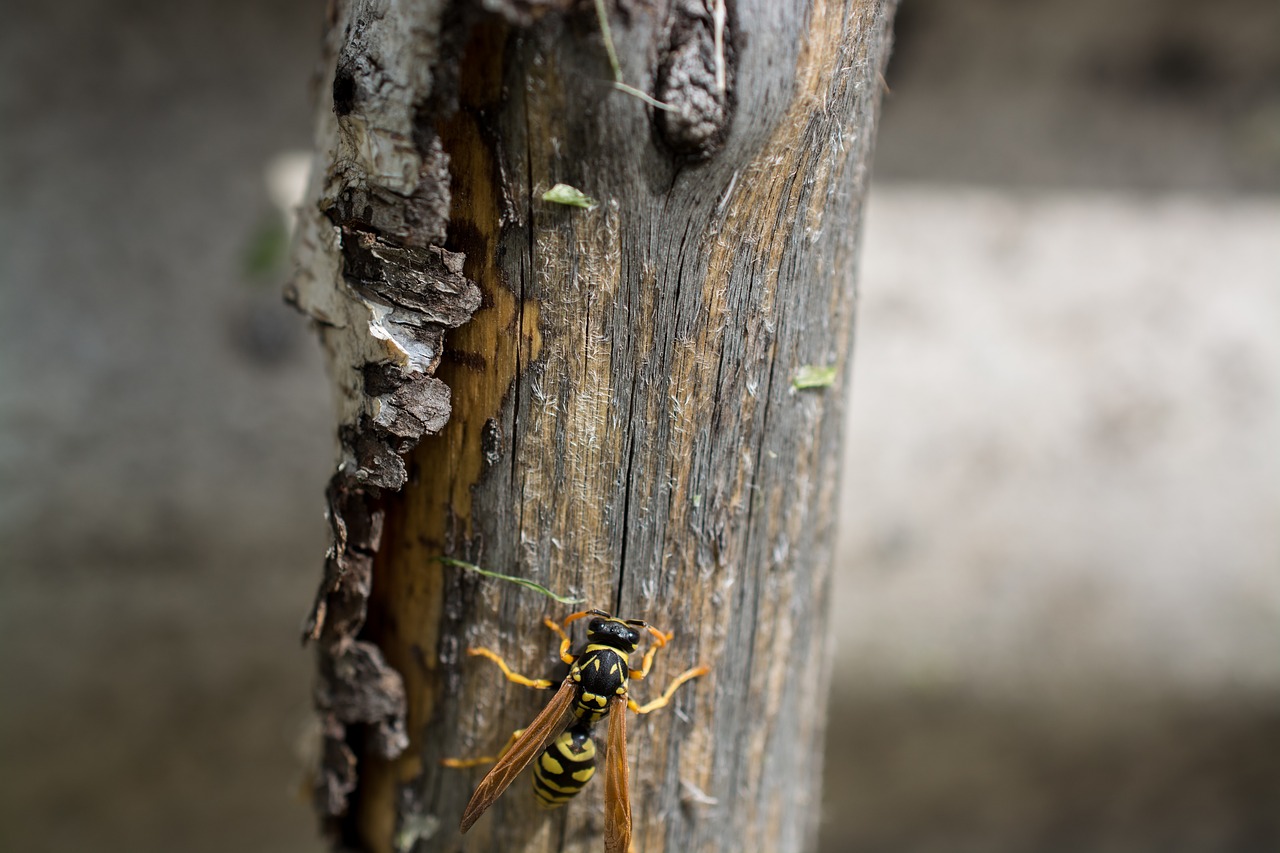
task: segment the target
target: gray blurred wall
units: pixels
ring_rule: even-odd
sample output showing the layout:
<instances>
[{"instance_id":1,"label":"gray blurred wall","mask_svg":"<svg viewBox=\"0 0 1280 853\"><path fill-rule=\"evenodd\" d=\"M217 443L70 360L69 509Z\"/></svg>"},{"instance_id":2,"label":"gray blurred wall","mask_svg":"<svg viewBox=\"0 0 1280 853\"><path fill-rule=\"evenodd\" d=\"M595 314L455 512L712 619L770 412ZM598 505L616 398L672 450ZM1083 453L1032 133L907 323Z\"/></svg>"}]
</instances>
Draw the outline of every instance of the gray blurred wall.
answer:
<instances>
[{"instance_id":1,"label":"gray blurred wall","mask_svg":"<svg viewBox=\"0 0 1280 853\"><path fill-rule=\"evenodd\" d=\"M311 74L316 64L322 9L311 3L20 2L7 4L0 32L0 175L0 684L0 851L298 851L319 849L301 790L299 748L307 719L310 660L296 641L323 547L322 490L332 461L330 407L317 348L302 324L280 301L278 276L265 274L251 256L280 224L263 180L267 164L282 151L309 144Z\"/></svg>"}]
</instances>

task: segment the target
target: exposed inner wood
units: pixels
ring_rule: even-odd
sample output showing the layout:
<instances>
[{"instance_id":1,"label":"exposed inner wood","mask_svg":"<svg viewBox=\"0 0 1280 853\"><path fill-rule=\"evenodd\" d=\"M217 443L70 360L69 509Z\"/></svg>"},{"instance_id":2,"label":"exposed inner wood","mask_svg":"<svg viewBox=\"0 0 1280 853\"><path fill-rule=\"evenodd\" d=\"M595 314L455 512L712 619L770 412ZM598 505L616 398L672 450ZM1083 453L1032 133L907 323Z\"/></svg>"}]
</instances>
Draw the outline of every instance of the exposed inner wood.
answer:
<instances>
[{"instance_id":1,"label":"exposed inner wood","mask_svg":"<svg viewBox=\"0 0 1280 853\"><path fill-rule=\"evenodd\" d=\"M482 301L471 322L451 333L437 374L452 390L453 415L440 433L424 438L409 458L410 483L388 513L386 541L396 544L381 551L376 561L368 636L387 653L389 663L403 674L408 698L409 749L393 763L372 754L363 770L359 816L361 837L382 846L395 830L396 787L421 775L421 739L440 690L437 655L443 599L442 572L448 570L434 559L447 554L467 553L465 543L471 538L472 490L484 471L485 431L498 415L520 365L536 360L541 346L537 302L523 303L505 282L495 258L503 217L498 169L477 120L478 112L495 109L500 101L503 46L509 28L495 20L474 28L464 53L460 79L460 108L436 128L450 160L452 205L449 226L451 247L466 254L465 274L481 288Z\"/></svg>"}]
</instances>

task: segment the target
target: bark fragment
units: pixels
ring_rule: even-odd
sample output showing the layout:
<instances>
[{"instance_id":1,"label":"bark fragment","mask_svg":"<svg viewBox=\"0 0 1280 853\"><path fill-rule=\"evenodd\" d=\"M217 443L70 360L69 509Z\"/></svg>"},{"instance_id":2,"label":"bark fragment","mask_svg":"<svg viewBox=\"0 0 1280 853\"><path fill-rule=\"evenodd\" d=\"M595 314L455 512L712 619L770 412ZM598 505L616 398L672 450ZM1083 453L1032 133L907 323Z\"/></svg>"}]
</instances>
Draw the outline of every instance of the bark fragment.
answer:
<instances>
[{"instance_id":1,"label":"bark fragment","mask_svg":"<svg viewBox=\"0 0 1280 853\"><path fill-rule=\"evenodd\" d=\"M354 726L374 753L392 759L406 747L404 680L374 644L358 639L367 617L372 565L382 536L384 491L400 489L408 479L403 457L424 435L439 431L450 415L449 388L433 376L440 362L445 331L464 324L480 304L480 290L463 273L464 255L444 249L450 206L449 161L434 127L441 107L457 100L439 82L456 82L456 75L436 73L449 63L444 0L411 0L394 8L378 0L337 1L333 6L328 37L328 97L319 105L316 158L294 245L296 271L286 298L315 321L338 394L340 460L326 493L331 539L322 579L303 637L316 643L319 672L314 701L321 718L323 749L315 787L316 802L324 815L342 815L358 778L358 750L352 748Z\"/></svg>"}]
</instances>

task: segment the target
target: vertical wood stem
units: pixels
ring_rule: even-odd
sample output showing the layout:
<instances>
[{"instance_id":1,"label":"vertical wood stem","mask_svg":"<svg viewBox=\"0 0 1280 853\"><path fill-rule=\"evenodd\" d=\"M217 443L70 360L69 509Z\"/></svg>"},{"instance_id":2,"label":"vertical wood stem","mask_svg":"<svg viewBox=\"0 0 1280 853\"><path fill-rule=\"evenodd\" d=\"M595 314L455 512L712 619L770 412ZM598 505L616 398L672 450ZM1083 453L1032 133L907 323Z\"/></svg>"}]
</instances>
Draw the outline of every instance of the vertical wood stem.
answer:
<instances>
[{"instance_id":1,"label":"vertical wood stem","mask_svg":"<svg viewBox=\"0 0 1280 853\"><path fill-rule=\"evenodd\" d=\"M499 2L500 15L448 8L437 19L438 61L430 73L403 75L432 89L413 101L417 146L448 156L448 218L440 248L465 257L461 274L480 291L472 319L447 333L433 374L451 390L450 419L407 453L405 487L379 491L386 518L368 586L367 617L355 637L376 647L403 682L409 747L392 759L356 720L342 734L356 757L356 786L340 824L347 843L368 850L602 850L602 785L592 785L569 807L541 813L521 780L461 839L455 825L480 773L440 767L443 757L491 753L548 698L503 680L492 663L463 653L482 644L534 677L556 674L556 640L541 622L565 609L540 594L437 562L443 554L582 596L588 604L676 632L635 694L642 703L690 665L708 663L711 673L681 687L668 707L631 721L630 744L637 851L802 850L814 847L830 657L827 612L844 400L849 383L859 225L893 4L884 0L672 0L608 9L623 78L675 109L657 110L616 90L593 7L561 2ZM543 202L542 192L564 182L601 201L593 211ZM807 365L835 367L832 385L797 391L793 378ZM334 22L352 40L370 3L341 6Z\"/></svg>"}]
</instances>

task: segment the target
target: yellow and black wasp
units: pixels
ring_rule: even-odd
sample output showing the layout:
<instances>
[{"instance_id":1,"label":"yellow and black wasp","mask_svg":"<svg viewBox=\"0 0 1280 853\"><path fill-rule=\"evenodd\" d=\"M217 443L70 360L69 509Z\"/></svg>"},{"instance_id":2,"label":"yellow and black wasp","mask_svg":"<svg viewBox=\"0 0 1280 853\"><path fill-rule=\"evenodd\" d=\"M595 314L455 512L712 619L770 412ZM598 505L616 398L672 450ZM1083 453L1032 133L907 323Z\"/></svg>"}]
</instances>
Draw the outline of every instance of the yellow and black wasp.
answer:
<instances>
[{"instance_id":1,"label":"yellow and black wasp","mask_svg":"<svg viewBox=\"0 0 1280 853\"><path fill-rule=\"evenodd\" d=\"M642 680L649 674L655 653L673 637L641 621L617 619L598 609L570 614L559 625L549 619L543 621L561 637L560 658L571 667L552 700L525 729L517 731L495 760L495 764L480 783L463 813L460 829L465 833L536 756L533 786L542 806L551 809L571 800L593 776L595 768L595 746L591 739L591 726L607 716L609 720L605 759L605 845L607 853L628 853L632 830L626 747L626 710L643 715L666 706L679 685L709 672L708 666L697 666L678 675L658 698L639 706L627 693L630 679ZM467 654L484 657L496 663L509 681L537 689L552 689L556 684L548 679L531 679L513 672L499 655L486 648L470 648ZM589 616L586 647L576 655L570 654L571 641L565 629L570 623ZM648 632L653 640L638 670L630 668L629 657L638 651L642 632ZM445 760L450 767L468 767L491 760Z\"/></svg>"}]
</instances>

